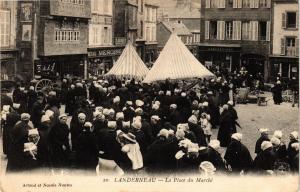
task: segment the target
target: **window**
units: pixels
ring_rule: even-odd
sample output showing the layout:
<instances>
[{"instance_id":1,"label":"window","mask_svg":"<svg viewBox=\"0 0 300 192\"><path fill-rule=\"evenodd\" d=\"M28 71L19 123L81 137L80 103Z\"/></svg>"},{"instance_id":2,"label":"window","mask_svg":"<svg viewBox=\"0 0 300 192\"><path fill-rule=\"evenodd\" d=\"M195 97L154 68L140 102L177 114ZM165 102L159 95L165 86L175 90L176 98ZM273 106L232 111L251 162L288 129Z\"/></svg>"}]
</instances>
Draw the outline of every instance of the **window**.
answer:
<instances>
[{"instance_id":1,"label":"window","mask_svg":"<svg viewBox=\"0 0 300 192\"><path fill-rule=\"evenodd\" d=\"M243 22L242 25L242 39L245 40L251 40L251 28L250 21L246 21L248 22Z\"/></svg>"},{"instance_id":2,"label":"window","mask_svg":"<svg viewBox=\"0 0 300 192\"><path fill-rule=\"evenodd\" d=\"M103 43L106 44L108 43L108 34L109 36L108 31L108 27L104 27L104 32L103 30L104 34Z\"/></svg>"},{"instance_id":3,"label":"window","mask_svg":"<svg viewBox=\"0 0 300 192\"><path fill-rule=\"evenodd\" d=\"M296 39L293 37L287 37L286 40L286 49L285 47L286 51L286 55L289 56L296 56Z\"/></svg>"},{"instance_id":4,"label":"window","mask_svg":"<svg viewBox=\"0 0 300 192\"><path fill-rule=\"evenodd\" d=\"M211 0L210 5L211 8L219 8L219 0Z\"/></svg>"},{"instance_id":5,"label":"window","mask_svg":"<svg viewBox=\"0 0 300 192\"><path fill-rule=\"evenodd\" d=\"M242 8L242 0L233 0L233 8Z\"/></svg>"},{"instance_id":6,"label":"window","mask_svg":"<svg viewBox=\"0 0 300 192\"><path fill-rule=\"evenodd\" d=\"M140 26L141 24L140 29L140 37L143 38L144 28L143 21L140 21Z\"/></svg>"},{"instance_id":7,"label":"window","mask_svg":"<svg viewBox=\"0 0 300 192\"><path fill-rule=\"evenodd\" d=\"M243 3L243 8L250 8L250 1L252 0L243 0L243 1L242 5Z\"/></svg>"},{"instance_id":8,"label":"window","mask_svg":"<svg viewBox=\"0 0 300 192\"><path fill-rule=\"evenodd\" d=\"M10 43L10 11L6 10L0 10L0 42L1 47L9 47Z\"/></svg>"},{"instance_id":9,"label":"window","mask_svg":"<svg viewBox=\"0 0 300 192\"><path fill-rule=\"evenodd\" d=\"M259 22L259 36L260 38L258 39L265 41L267 36L267 22Z\"/></svg>"},{"instance_id":10,"label":"window","mask_svg":"<svg viewBox=\"0 0 300 192\"><path fill-rule=\"evenodd\" d=\"M156 22L156 9L154 7L152 10L152 21L155 22Z\"/></svg>"},{"instance_id":11,"label":"window","mask_svg":"<svg viewBox=\"0 0 300 192\"><path fill-rule=\"evenodd\" d=\"M270 1L272 0L260 0L259 2L259 6L263 8L270 8L270 4L271 2Z\"/></svg>"},{"instance_id":12,"label":"window","mask_svg":"<svg viewBox=\"0 0 300 192\"><path fill-rule=\"evenodd\" d=\"M104 13L108 13L109 11L109 0L103 0L104 2ZM99 0L97 0L97 1L98 1Z\"/></svg>"},{"instance_id":13,"label":"window","mask_svg":"<svg viewBox=\"0 0 300 192\"><path fill-rule=\"evenodd\" d=\"M225 24L225 31L226 31L225 35L225 39L227 40L231 40L232 39L233 29L233 25L232 21L227 21Z\"/></svg>"},{"instance_id":14,"label":"window","mask_svg":"<svg viewBox=\"0 0 300 192\"><path fill-rule=\"evenodd\" d=\"M80 35L79 31L75 30L67 30L59 29L55 29L55 38L54 38L56 42L68 42L79 41L79 33Z\"/></svg>"},{"instance_id":15,"label":"window","mask_svg":"<svg viewBox=\"0 0 300 192\"><path fill-rule=\"evenodd\" d=\"M146 41L150 41L150 27L147 27L146 30Z\"/></svg>"},{"instance_id":16,"label":"window","mask_svg":"<svg viewBox=\"0 0 300 192\"><path fill-rule=\"evenodd\" d=\"M289 28L296 28L296 12L287 12L286 15L287 16L286 19L286 27Z\"/></svg>"},{"instance_id":17,"label":"window","mask_svg":"<svg viewBox=\"0 0 300 192\"><path fill-rule=\"evenodd\" d=\"M150 21L150 8L147 8L147 21Z\"/></svg>"},{"instance_id":18,"label":"window","mask_svg":"<svg viewBox=\"0 0 300 192\"><path fill-rule=\"evenodd\" d=\"M218 30L217 25L217 21L210 21L209 26L209 39L217 39L217 32Z\"/></svg>"}]
</instances>

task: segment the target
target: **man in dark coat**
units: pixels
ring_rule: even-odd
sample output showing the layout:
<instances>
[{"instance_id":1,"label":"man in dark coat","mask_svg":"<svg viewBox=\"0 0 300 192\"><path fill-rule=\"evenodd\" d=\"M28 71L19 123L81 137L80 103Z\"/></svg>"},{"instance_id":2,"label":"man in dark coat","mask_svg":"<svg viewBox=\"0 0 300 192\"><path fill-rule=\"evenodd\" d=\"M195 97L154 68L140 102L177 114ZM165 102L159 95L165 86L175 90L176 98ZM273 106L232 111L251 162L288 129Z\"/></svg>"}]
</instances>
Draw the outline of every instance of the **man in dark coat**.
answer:
<instances>
[{"instance_id":1,"label":"man in dark coat","mask_svg":"<svg viewBox=\"0 0 300 192\"><path fill-rule=\"evenodd\" d=\"M19 87L15 89L13 93L13 101L14 103L18 103L20 104L20 108L18 110L19 113L25 113L27 110L27 94L25 88L26 87Z\"/></svg>"},{"instance_id":2,"label":"man in dark coat","mask_svg":"<svg viewBox=\"0 0 300 192\"><path fill-rule=\"evenodd\" d=\"M3 126L3 153L7 155L9 155L9 150L11 149L12 141L11 135L12 131L12 130L15 125L21 118L20 116L13 108L9 107L9 112L6 116L6 119ZM7 106L9 106L8 104Z\"/></svg>"},{"instance_id":3,"label":"man in dark coat","mask_svg":"<svg viewBox=\"0 0 300 192\"><path fill-rule=\"evenodd\" d=\"M232 117L229 111L228 110L228 105L224 105L223 108L223 112L221 113L220 122L220 127L218 133L218 137L217 137L220 142L222 147L227 147L229 144L231 140L231 135L233 134L232 125Z\"/></svg>"},{"instance_id":4,"label":"man in dark coat","mask_svg":"<svg viewBox=\"0 0 300 192\"><path fill-rule=\"evenodd\" d=\"M75 85L71 84L70 88L67 93L66 98L66 110L65 108L66 113L70 114L68 115L73 115L73 113L75 109Z\"/></svg>"},{"instance_id":5,"label":"man in dark coat","mask_svg":"<svg viewBox=\"0 0 300 192\"><path fill-rule=\"evenodd\" d=\"M67 166L68 164L70 149L68 135L69 137L69 128L67 124L67 116L65 115L60 115L59 120L59 122L50 130L49 137L49 141L51 153L51 161L53 166L58 168Z\"/></svg>"},{"instance_id":6,"label":"man in dark coat","mask_svg":"<svg viewBox=\"0 0 300 192\"><path fill-rule=\"evenodd\" d=\"M167 115L166 121L171 123L173 126L177 126L177 125L179 122L179 118L180 114L178 110L177 109L177 105L175 104L171 104L170 106L170 110L168 114Z\"/></svg>"},{"instance_id":7,"label":"man in dark coat","mask_svg":"<svg viewBox=\"0 0 300 192\"><path fill-rule=\"evenodd\" d=\"M70 128L71 137L72 147L72 151L76 151L77 150L78 142L78 137L81 133L84 128L84 124L86 121L86 114L82 113L79 113L77 117L75 116L73 116L71 121Z\"/></svg>"},{"instance_id":8,"label":"man in dark coat","mask_svg":"<svg viewBox=\"0 0 300 192\"><path fill-rule=\"evenodd\" d=\"M260 172L264 172L268 170L273 170L274 168L274 164L276 160L276 155L273 150L272 143L269 141L264 141L263 143L262 141L261 147L262 151L260 152L259 153L254 160L253 166L254 170L255 171Z\"/></svg>"},{"instance_id":9,"label":"man in dark coat","mask_svg":"<svg viewBox=\"0 0 300 192\"><path fill-rule=\"evenodd\" d=\"M191 116L192 112L191 108L191 104L189 100L187 98L187 94L184 92L182 92L181 94L181 98L180 96L176 101L177 106L179 111L180 111L179 122L182 123L187 123L188 118Z\"/></svg>"},{"instance_id":10,"label":"man in dark coat","mask_svg":"<svg viewBox=\"0 0 300 192\"><path fill-rule=\"evenodd\" d=\"M77 149L76 158L77 166L80 168L89 169L94 170L98 162L98 148L96 136L91 129L92 129L92 123L88 122L85 122L84 127L82 131L79 135L78 138Z\"/></svg>"},{"instance_id":11,"label":"man in dark coat","mask_svg":"<svg viewBox=\"0 0 300 192\"><path fill-rule=\"evenodd\" d=\"M232 125L233 133L236 133L237 132L236 127L237 122L236 122L238 119L237 111L234 109L233 105L234 105L233 101L228 101L228 111L230 112L232 119Z\"/></svg>"},{"instance_id":12,"label":"man in dark coat","mask_svg":"<svg viewBox=\"0 0 300 192\"><path fill-rule=\"evenodd\" d=\"M255 153L258 154L261 152L261 145L263 141L270 141L268 134L268 129L262 128L260 129L259 130L259 131L261 134L260 138L257 140L255 147Z\"/></svg>"},{"instance_id":13,"label":"man in dark coat","mask_svg":"<svg viewBox=\"0 0 300 192\"><path fill-rule=\"evenodd\" d=\"M27 158L24 152L24 143L28 143L28 133L30 128L33 128L28 125L29 121L31 115L25 113L21 114L21 121L18 121L13 128L11 133L11 137L12 141L11 150L9 150L7 169L6 171L9 172L20 171L28 169L29 164L26 164L27 160Z\"/></svg>"},{"instance_id":14,"label":"man in dark coat","mask_svg":"<svg viewBox=\"0 0 300 192\"><path fill-rule=\"evenodd\" d=\"M38 96L36 91L35 91L33 86L30 86L29 89L28 94L27 92L28 98L28 111L30 112L34 104L37 100Z\"/></svg>"},{"instance_id":15,"label":"man in dark coat","mask_svg":"<svg viewBox=\"0 0 300 192\"><path fill-rule=\"evenodd\" d=\"M274 104L279 105L280 105L281 102L282 104L282 89L281 82L279 81L277 81L273 88L271 90L273 94L273 96Z\"/></svg>"},{"instance_id":16,"label":"man in dark coat","mask_svg":"<svg viewBox=\"0 0 300 192\"><path fill-rule=\"evenodd\" d=\"M241 143L242 135L241 133L236 133L231 136L231 141L228 147L227 148L224 158L226 161L231 167L233 172L239 173L243 170L245 172L247 172L249 170L251 170L252 166L253 160L249 151L247 147Z\"/></svg>"},{"instance_id":17,"label":"man in dark coat","mask_svg":"<svg viewBox=\"0 0 300 192\"><path fill-rule=\"evenodd\" d=\"M42 115L46 112L44 110L44 106L43 102L44 98L40 96L36 99L38 100L35 102L30 110L31 120L34 126L37 127L38 127L41 122L40 123Z\"/></svg>"}]
</instances>

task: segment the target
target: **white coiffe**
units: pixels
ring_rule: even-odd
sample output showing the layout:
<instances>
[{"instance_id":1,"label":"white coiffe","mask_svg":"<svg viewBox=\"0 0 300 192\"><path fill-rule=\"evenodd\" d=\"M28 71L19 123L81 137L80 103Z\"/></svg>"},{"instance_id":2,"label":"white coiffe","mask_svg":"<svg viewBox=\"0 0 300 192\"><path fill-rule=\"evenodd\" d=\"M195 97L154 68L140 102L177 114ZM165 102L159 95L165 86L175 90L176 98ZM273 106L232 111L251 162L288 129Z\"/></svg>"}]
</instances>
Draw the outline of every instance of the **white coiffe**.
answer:
<instances>
[{"instance_id":1,"label":"white coiffe","mask_svg":"<svg viewBox=\"0 0 300 192\"><path fill-rule=\"evenodd\" d=\"M183 43L179 37L173 32L170 37L155 63L146 76L143 82L145 83L149 83L157 81L162 81L168 79L174 80L179 79L202 78L208 78L216 76L212 73L204 66L199 62Z\"/></svg>"}]
</instances>

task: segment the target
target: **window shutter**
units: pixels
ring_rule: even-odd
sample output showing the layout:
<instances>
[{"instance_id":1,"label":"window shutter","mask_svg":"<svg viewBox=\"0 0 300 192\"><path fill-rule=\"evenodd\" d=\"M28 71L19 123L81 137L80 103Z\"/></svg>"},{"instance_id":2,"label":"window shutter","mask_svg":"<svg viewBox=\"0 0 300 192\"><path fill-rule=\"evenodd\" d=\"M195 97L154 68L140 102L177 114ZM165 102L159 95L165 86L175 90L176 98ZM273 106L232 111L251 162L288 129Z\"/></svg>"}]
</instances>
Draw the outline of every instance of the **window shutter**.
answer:
<instances>
[{"instance_id":1,"label":"window shutter","mask_svg":"<svg viewBox=\"0 0 300 192\"><path fill-rule=\"evenodd\" d=\"M298 30L299 24L299 12L297 10L296 15L296 27Z\"/></svg>"},{"instance_id":2,"label":"window shutter","mask_svg":"<svg viewBox=\"0 0 300 192\"><path fill-rule=\"evenodd\" d=\"M238 8L242 8L242 0L238 0L238 4L239 4Z\"/></svg>"},{"instance_id":3,"label":"window shutter","mask_svg":"<svg viewBox=\"0 0 300 192\"><path fill-rule=\"evenodd\" d=\"M220 22L222 21L217 21L217 40L220 40L221 31L221 27L219 26L221 25Z\"/></svg>"},{"instance_id":4,"label":"window shutter","mask_svg":"<svg viewBox=\"0 0 300 192\"><path fill-rule=\"evenodd\" d=\"M224 40L225 38L225 21L221 21L220 23L221 31L220 40Z\"/></svg>"},{"instance_id":5,"label":"window shutter","mask_svg":"<svg viewBox=\"0 0 300 192\"><path fill-rule=\"evenodd\" d=\"M267 2L267 8L271 8L271 0L266 0Z\"/></svg>"},{"instance_id":6,"label":"window shutter","mask_svg":"<svg viewBox=\"0 0 300 192\"><path fill-rule=\"evenodd\" d=\"M259 0L254 0L254 8L259 8Z\"/></svg>"},{"instance_id":7,"label":"window shutter","mask_svg":"<svg viewBox=\"0 0 300 192\"><path fill-rule=\"evenodd\" d=\"M236 21L237 30L236 33L237 34L236 37L237 37L236 40L241 40L241 21Z\"/></svg>"},{"instance_id":8,"label":"window shutter","mask_svg":"<svg viewBox=\"0 0 300 192\"><path fill-rule=\"evenodd\" d=\"M207 39L208 41L209 37L209 31L210 25L210 21L205 21L205 39Z\"/></svg>"},{"instance_id":9,"label":"window shutter","mask_svg":"<svg viewBox=\"0 0 300 192\"><path fill-rule=\"evenodd\" d=\"M270 41L270 21L267 21L266 34L266 40L269 41Z\"/></svg>"},{"instance_id":10,"label":"window shutter","mask_svg":"<svg viewBox=\"0 0 300 192\"><path fill-rule=\"evenodd\" d=\"M285 38L281 38L281 55L285 55Z\"/></svg>"},{"instance_id":11,"label":"window shutter","mask_svg":"<svg viewBox=\"0 0 300 192\"><path fill-rule=\"evenodd\" d=\"M210 8L211 7L210 4L210 0L206 0L206 8Z\"/></svg>"},{"instance_id":12,"label":"window shutter","mask_svg":"<svg viewBox=\"0 0 300 192\"><path fill-rule=\"evenodd\" d=\"M286 13L282 13L282 28L286 28Z\"/></svg>"},{"instance_id":13,"label":"window shutter","mask_svg":"<svg viewBox=\"0 0 300 192\"><path fill-rule=\"evenodd\" d=\"M232 36L232 40L237 40L237 36L236 38L237 35L236 30L237 25L236 27L236 21L233 21L233 29L232 27L233 32Z\"/></svg>"},{"instance_id":14,"label":"window shutter","mask_svg":"<svg viewBox=\"0 0 300 192\"><path fill-rule=\"evenodd\" d=\"M237 8L237 1L239 0L233 0L233 8Z\"/></svg>"},{"instance_id":15,"label":"window shutter","mask_svg":"<svg viewBox=\"0 0 300 192\"><path fill-rule=\"evenodd\" d=\"M219 0L219 2L218 0L219 4L218 8L225 8L225 0Z\"/></svg>"},{"instance_id":16,"label":"window shutter","mask_svg":"<svg viewBox=\"0 0 300 192\"><path fill-rule=\"evenodd\" d=\"M254 1L256 0L250 0L250 8L254 8Z\"/></svg>"},{"instance_id":17,"label":"window shutter","mask_svg":"<svg viewBox=\"0 0 300 192\"><path fill-rule=\"evenodd\" d=\"M297 37L295 40L296 54L296 56L299 56L299 40Z\"/></svg>"},{"instance_id":18,"label":"window shutter","mask_svg":"<svg viewBox=\"0 0 300 192\"><path fill-rule=\"evenodd\" d=\"M255 28L254 33L255 31L254 38L255 36L254 40L257 41L258 39L258 21L256 21L254 22Z\"/></svg>"}]
</instances>

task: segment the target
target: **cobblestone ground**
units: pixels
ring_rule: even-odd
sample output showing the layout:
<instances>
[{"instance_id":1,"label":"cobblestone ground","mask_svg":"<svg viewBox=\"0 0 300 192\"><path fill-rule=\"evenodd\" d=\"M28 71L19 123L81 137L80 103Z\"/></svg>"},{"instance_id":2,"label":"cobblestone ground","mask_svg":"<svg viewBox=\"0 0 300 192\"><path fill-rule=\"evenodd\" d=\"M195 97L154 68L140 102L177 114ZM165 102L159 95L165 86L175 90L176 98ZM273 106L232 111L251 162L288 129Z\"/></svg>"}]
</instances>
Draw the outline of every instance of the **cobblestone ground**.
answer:
<instances>
[{"instance_id":1,"label":"cobblestone ground","mask_svg":"<svg viewBox=\"0 0 300 192\"><path fill-rule=\"evenodd\" d=\"M242 129L237 128L239 132L243 133L243 138L242 142L248 147L251 153L253 158L255 157L254 150L256 141L260 135L257 129L264 127L269 129L271 135L274 130L282 130L284 135L283 134L283 139L287 144L289 140L289 133L295 130L299 129L299 107L291 107L291 103L283 103L280 105L274 105L270 93L268 93L268 99L270 99L267 106L259 106L255 104L239 104L235 107L238 113L239 118L239 122L242 127ZM5 156L2 152L2 137L1 139L0 150L1 150L0 154L1 158L0 167L1 172L0 175L4 175L7 161ZM217 137L218 130L214 129L212 139ZM64 111L64 107L60 110ZM223 153L226 151L223 149Z\"/></svg>"}]
</instances>

